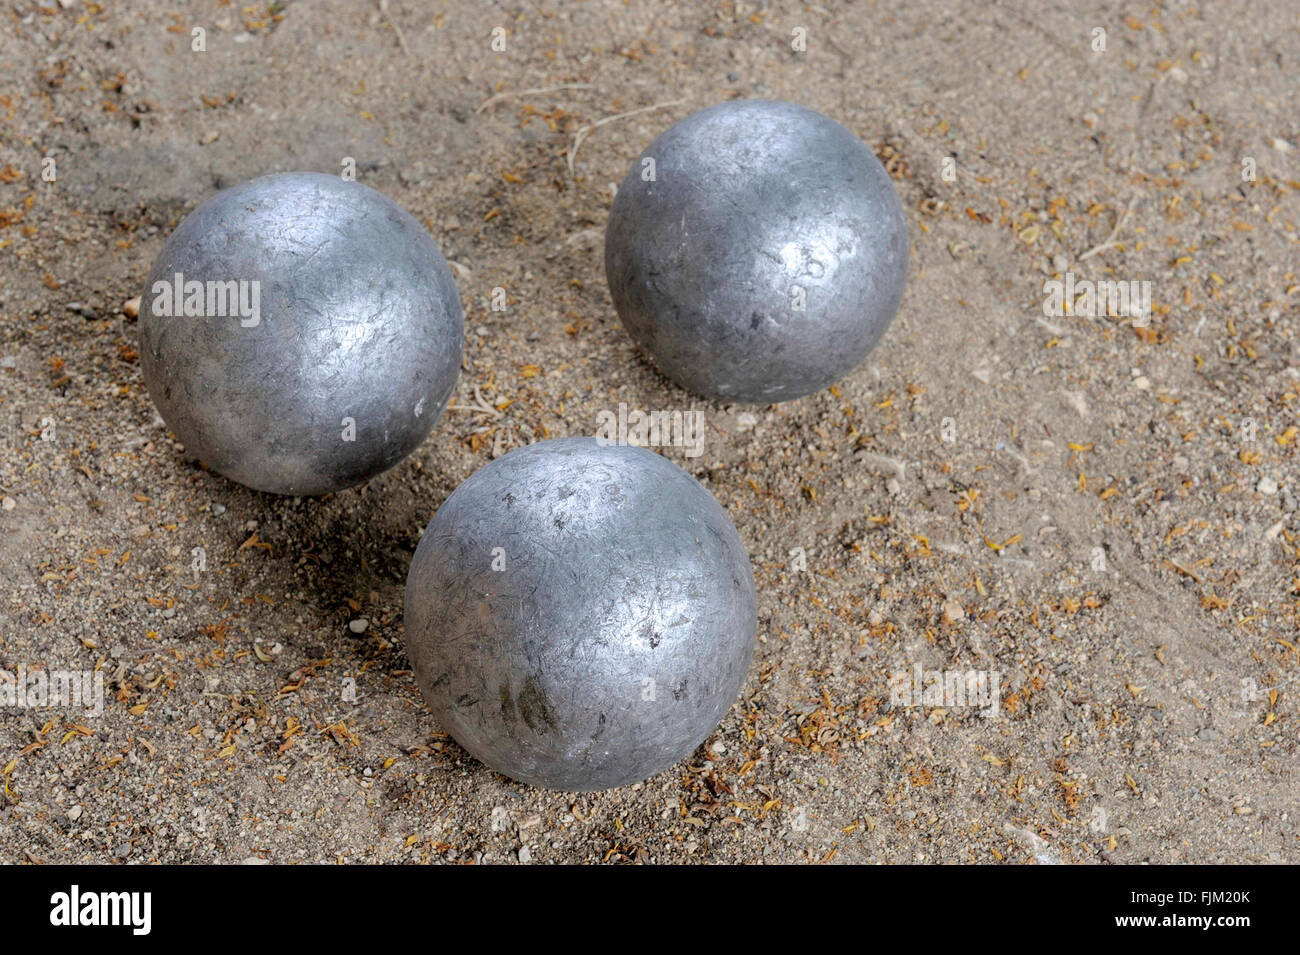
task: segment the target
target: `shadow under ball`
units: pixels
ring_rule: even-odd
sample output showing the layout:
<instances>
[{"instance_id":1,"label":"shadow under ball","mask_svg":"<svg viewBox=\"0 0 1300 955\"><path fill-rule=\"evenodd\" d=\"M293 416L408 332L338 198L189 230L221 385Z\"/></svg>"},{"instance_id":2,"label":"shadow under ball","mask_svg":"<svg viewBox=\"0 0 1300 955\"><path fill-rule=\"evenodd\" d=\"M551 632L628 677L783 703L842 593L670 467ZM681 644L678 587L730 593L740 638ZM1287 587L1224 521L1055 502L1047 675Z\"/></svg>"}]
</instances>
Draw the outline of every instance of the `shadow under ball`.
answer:
<instances>
[{"instance_id":1,"label":"shadow under ball","mask_svg":"<svg viewBox=\"0 0 1300 955\"><path fill-rule=\"evenodd\" d=\"M564 791L598 790L631 784L666 769L690 754L713 731L737 696L750 664L757 626L756 599L749 559L729 516L705 488L667 459L637 447L599 445L592 437L547 440L511 452L482 467L455 490L432 518L413 557L405 593L406 648L423 695L442 728L485 765L524 783Z\"/></svg>"},{"instance_id":2,"label":"shadow under ball","mask_svg":"<svg viewBox=\"0 0 1300 955\"><path fill-rule=\"evenodd\" d=\"M402 208L368 186L319 173L297 172L264 176L220 192L190 213L170 236L153 265L141 303L139 333L143 378L161 415L191 458L248 487L277 494L318 495L359 484L391 467L421 443L445 409L460 370L463 317L458 292L444 258L424 228Z\"/></svg>"},{"instance_id":3,"label":"shadow under ball","mask_svg":"<svg viewBox=\"0 0 1300 955\"><path fill-rule=\"evenodd\" d=\"M657 137L628 171L614 199L606 232L605 259L607 280L616 310L632 339L666 374L687 389L709 398L740 403L770 403L798 398L829 386L852 370L875 347L899 307L907 268L908 240L901 206L887 173L869 149L844 127L815 111L789 103L744 99L722 103L687 116Z\"/></svg>"}]
</instances>

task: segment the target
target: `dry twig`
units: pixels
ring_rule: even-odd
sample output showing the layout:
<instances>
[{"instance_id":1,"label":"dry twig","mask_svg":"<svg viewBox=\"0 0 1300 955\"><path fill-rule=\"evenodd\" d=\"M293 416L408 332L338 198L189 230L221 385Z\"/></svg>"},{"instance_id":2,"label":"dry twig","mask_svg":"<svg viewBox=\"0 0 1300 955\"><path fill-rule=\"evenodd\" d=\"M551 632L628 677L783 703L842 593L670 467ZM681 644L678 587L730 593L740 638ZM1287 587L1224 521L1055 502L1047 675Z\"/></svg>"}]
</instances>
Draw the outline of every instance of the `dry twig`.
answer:
<instances>
[{"instance_id":1,"label":"dry twig","mask_svg":"<svg viewBox=\"0 0 1300 955\"><path fill-rule=\"evenodd\" d=\"M618 120L653 111L677 105L687 101L685 97L674 101L664 102L618 114L612 115L580 128L575 132L567 156L567 163L570 174L574 174L574 164L577 152L584 141L595 129Z\"/></svg>"},{"instance_id":2,"label":"dry twig","mask_svg":"<svg viewBox=\"0 0 1300 955\"><path fill-rule=\"evenodd\" d=\"M580 89L593 89L593 84L579 83L563 84L551 87L527 89L521 91L497 93L490 97L476 108L475 113L481 113L486 109L498 102L508 99L520 98L565 90Z\"/></svg>"},{"instance_id":3,"label":"dry twig","mask_svg":"<svg viewBox=\"0 0 1300 955\"><path fill-rule=\"evenodd\" d=\"M1111 247L1118 245L1117 236L1125 221L1137 205L1139 197L1135 195L1131 199L1126 209L1118 217L1107 239L1102 243L1082 253L1077 257L1077 261L1081 262Z\"/></svg>"}]
</instances>

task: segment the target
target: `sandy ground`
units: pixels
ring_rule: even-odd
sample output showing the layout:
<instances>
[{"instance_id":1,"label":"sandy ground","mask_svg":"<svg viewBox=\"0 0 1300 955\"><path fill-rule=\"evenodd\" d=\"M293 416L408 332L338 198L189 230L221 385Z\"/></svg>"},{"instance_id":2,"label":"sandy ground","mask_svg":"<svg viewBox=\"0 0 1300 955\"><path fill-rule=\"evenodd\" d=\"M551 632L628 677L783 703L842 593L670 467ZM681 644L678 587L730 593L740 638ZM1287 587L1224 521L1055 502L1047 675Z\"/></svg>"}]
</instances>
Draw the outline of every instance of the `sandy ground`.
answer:
<instances>
[{"instance_id":1,"label":"sandy ground","mask_svg":"<svg viewBox=\"0 0 1300 955\"><path fill-rule=\"evenodd\" d=\"M1296 323L1300 308L1300 31L1287 3L558 3L132 3L6 0L0 17L0 669L101 669L105 711L0 707L0 859L7 861L536 862L1299 862L1300 627ZM531 789L489 772L443 735L422 704L403 652L402 583L422 526L459 481L508 448L543 436L595 433L598 411L701 408L710 428L702 457L665 450L719 497L751 552L760 595L759 645L743 695L708 742L686 762L638 786L580 797ZM466 355L456 403L506 404L499 416L451 411L413 457L366 486L314 501L260 496L186 462L156 415L138 372L135 321L123 313L170 229L214 190L272 170L339 171L343 160L425 223L455 268L466 312ZM905 208L914 248L904 305L880 348L833 391L753 410L698 401L661 378L622 333L604 285L601 246L612 186L658 130L692 110L732 96L789 99L821 110L855 131L888 165ZM1152 320L1044 316L1044 281L1151 281ZM890 674L916 666L999 675L997 714L957 705L890 706ZM489 309L492 288L508 290L509 311ZM191 50L192 28L206 28L206 52Z\"/></svg>"}]
</instances>

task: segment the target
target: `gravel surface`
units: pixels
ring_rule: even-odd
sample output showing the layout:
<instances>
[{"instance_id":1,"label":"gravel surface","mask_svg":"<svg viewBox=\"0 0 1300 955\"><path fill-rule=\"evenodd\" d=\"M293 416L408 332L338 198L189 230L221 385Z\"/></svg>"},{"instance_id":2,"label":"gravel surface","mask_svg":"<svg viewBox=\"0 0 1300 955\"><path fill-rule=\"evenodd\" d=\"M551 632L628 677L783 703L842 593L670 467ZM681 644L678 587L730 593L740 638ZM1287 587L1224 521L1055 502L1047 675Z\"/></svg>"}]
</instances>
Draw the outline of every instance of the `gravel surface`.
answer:
<instances>
[{"instance_id":1,"label":"gravel surface","mask_svg":"<svg viewBox=\"0 0 1300 955\"><path fill-rule=\"evenodd\" d=\"M99 670L104 709L0 706L0 860L11 862L1299 862L1300 620L1297 318L1300 313L1300 29L1285 2L1104 4L691 2L192 3L9 0L0 15L0 670ZM759 646L740 700L687 762L634 787L577 797L518 785L472 761L428 715L403 652L403 581L422 527L455 486L493 457L540 437L596 433L599 412L627 408L704 413L703 454L661 448L718 496L751 553L759 595ZM141 384L133 306L155 254L181 217L218 189L273 170L341 171L350 158L358 176L415 214L452 262L466 312L466 350L454 407L413 456L366 486L316 500L261 496L186 462ZM784 405L750 408L699 401L658 375L622 332L604 284L601 245L613 187L654 134L691 111L729 97L785 98L820 110L853 130L887 165L905 209L913 249L902 309L879 348L838 387ZM1045 315L1046 282L1149 281L1150 315ZM920 669L980 678L991 700L899 696L890 676Z\"/></svg>"}]
</instances>

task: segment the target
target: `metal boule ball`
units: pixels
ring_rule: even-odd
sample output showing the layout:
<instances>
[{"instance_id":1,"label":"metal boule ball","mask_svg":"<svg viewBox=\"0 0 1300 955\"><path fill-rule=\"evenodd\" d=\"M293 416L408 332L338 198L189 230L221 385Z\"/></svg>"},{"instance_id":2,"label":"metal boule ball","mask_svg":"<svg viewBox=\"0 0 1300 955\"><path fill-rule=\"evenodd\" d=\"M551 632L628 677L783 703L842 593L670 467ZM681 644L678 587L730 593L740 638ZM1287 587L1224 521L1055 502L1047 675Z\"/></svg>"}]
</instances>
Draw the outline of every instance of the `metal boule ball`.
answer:
<instances>
[{"instance_id":1,"label":"metal boule ball","mask_svg":"<svg viewBox=\"0 0 1300 955\"><path fill-rule=\"evenodd\" d=\"M633 340L671 379L702 396L739 403L768 403L793 399L825 388L847 374L876 346L899 306L907 268L908 240L901 206L887 173L869 149L844 127L814 110L783 102L739 99L690 114L658 136L631 167L615 195L606 232L605 259L607 280L616 310Z\"/></svg>"},{"instance_id":2,"label":"metal boule ball","mask_svg":"<svg viewBox=\"0 0 1300 955\"><path fill-rule=\"evenodd\" d=\"M600 444L593 438L562 438L521 447L487 464L458 487L439 508L420 541L408 575L405 600L406 649L425 699L443 729L486 766L525 783L556 790L585 791L624 786L654 775L686 757L713 731L735 699L748 671L757 627L756 598L748 555L728 515L708 491L671 461L638 447Z\"/></svg>"},{"instance_id":3,"label":"metal boule ball","mask_svg":"<svg viewBox=\"0 0 1300 955\"><path fill-rule=\"evenodd\" d=\"M462 314L458 292L445 260L424 228L402 208L372 188L331 175L297 172L264 176L215 194L182 220L154 262L139 310L140 359L145 383L163 419L192 458L251 488L279 494L317 495L356 485L391 467L421 443L441 415L455 385L461 360Z\"/></svg>"}]
</instances>

